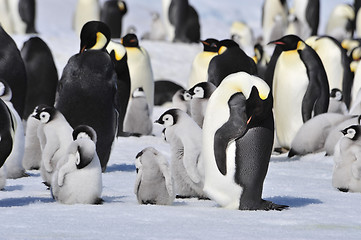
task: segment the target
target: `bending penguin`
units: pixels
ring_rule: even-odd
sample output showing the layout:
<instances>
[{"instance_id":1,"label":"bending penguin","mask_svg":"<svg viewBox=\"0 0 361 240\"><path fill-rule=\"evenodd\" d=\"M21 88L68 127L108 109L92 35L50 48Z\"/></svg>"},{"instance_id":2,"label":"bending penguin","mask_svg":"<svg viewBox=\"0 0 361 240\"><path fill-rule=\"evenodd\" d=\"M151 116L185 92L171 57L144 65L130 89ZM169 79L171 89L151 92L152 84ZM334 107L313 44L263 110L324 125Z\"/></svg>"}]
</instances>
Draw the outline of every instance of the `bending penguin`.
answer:
<instances>
[{"instance_id":1,"label":"bending penguin","mask_svg":"<svg viewBox=\"0 0 361 240\"><path fill-rule=\"evenodd\" d=\"M56 170L52 178L51 191L53 198L58 202L65 204L99 204L103 202L101 198L102 186L102 172L100 162L96 152L96 133L93 128L86 125L79 125L74 130L72 134L73 140L70 144L65 155L63 157L59 162Z\"/></svg>"},{"instance_id":2,"label":"bending penguin","mask_svg":"<svg viewBox=\"0 0 361 240\"><path fill-rule=\"evenodd\" d=\"M136 195L139 204L171 205L175 198L175 194L173 190L173 182L168 162L164 155L152 147L147 147L137 154L135 162L137 174L136 179L134 191Z\"/></svg>"},{"instance_id":3,"label":"bending penguin","mask_svg":"<svg viewBox=\"0 0 361 240\"><path fill-rule=\"evenodd\" d=\"M270 87L261 79L243 72L237 72L226 77L214 92L209 100L203 127L203 146L202 150L205 175L204 192L212 199L225 208L245 210L282 210L288 207L284 205L279 205L262 199L263 183L267 173L270 157L272 152L274 136L274 126L272 110L272 97Z\"/></svg>"}]
</instances>

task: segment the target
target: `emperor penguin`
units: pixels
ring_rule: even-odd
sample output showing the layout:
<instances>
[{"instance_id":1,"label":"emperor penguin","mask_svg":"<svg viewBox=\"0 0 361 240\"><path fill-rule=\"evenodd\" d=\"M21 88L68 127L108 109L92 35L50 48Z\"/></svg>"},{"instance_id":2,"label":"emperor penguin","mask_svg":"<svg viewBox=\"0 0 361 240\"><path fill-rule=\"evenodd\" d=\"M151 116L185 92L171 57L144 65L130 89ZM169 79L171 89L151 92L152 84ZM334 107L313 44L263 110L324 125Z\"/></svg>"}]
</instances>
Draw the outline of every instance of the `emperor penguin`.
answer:
<instances>
[{"instance_id":1,"label":"emperor penguin","mask_svg":"<svg viewBox=\"0 0 361 240\"><path fill-rule=\"evenodd\" d=\"M79 125L74 130L72 134L73 140L70 144L65 154L58 164L55 172L52 178L51 191L53 198L58 202L65 204L98 204L102 203L101 195L102 191L102 172L100 162L96 152L96 133L93 128L86 125Z\"/></svg>"},{"instance_id":2,"label":"emperor penguin","mask_svg":"<svg viewBox=\"0 0 361 240\"><path fill-rule=\"evenodd\" d=\"M4 164L8 158L12 151L14 143L15 128L15 123L9 109L3 100L0 97L0 137L1 135L0 142L0 170L4 165ZM6 180L6 174L5 176L4 174L5 178Z\"/></svg>"},{"instance_id":3,"label":"emperor penguin","mask_svg":"<svg viewBox=\"0 0 361 240\"><path fill-rule=\"evenodd\" d=\"M335 6L330 15L327 21L325 32L325 34L333 37L336 39L341 42L345 39L348 39L353 37L354 26L355 16L355 12L352 6L348 4L344 3Z\"/></svg>"},{"instance_id":4,"label":"emperor penguin","mask_svg":"<svg viewBox=\"0 0 361 240\"><path fill-rule=\"evenodd\" d=\"M359 11L361 7L361 1L359 0L354 0L353 6L355 13L356 17L355 15L355 31L356 37L361 37L361 15Z\"/></svg>"},{"instance_id":5,"label":"emperor penguin","mask_svg":"<svg viewBox=\"0 0 361 240\"><path fill-rule=\"evenodd\" d=\"M157 106L161 106L165 104L171 103L174 95L178 90L185 90L182 86L170 80L156 80L154 84L155 90L154 88L155 93L154 98L154 105Z\"/></svg>"},{"instance_id":6,"label":"emperor penguin","mask_svg":"<svg viewBox=\"0 0 361 240\"><path fill-rule=\"evenodd\" d=\"M171 205L175 198L175 194L173 188L173 182L169 165L168 161L162 153L152 147L147 147L137 154L135 161L137 175L136 176L134 191L136 195L139 204Z\"/></svg>"},{"instance_id":7,"label":"emperor penguin","mask_svg":"<svg viewBox=\"0 0 361 240\"><path fill-rule=\"evenodd\" d=\"M353 125L349 127L342 130L343 137L340 139L335 148L334 163L332 178L332 186L343 192L361 192L361 158L360 154L361 150L361 125Z\"/></svg>"},{"instance_id":8,"label":"emperor penguin","mask_svg":"<svg viewBox=\"0 0 361 240\"><path fill-rule=\"evenodd\" d=\"M200 28L199 17L197 12L194 7L190 5L188 0L164 0L162 1L164 17L166 20L166 26L168 34L169 41L191 43L195 43L199 42L200 38Z\"/></svg>"},{"instance_id":9,"label":"emperor penguin","mask_svg":"<svg viewBox=\"0 0 361 240\"><path fill-rule=\"evenodd\" d=\"M107 52L99 50L91 50L76 54L70 58L64 69L58 84L56 101L55 106L65 117L72 127L75 127L82 124L88 125L96 131L98 139L96 145L97 153L100 160L103 172L105 171L109 158L113 142L117 132L118 114L116 109L117 77L111 57Z\"/></svg>"},{"instance_id":10,"label":"emperor penguin","mask_svg":"<svg viewBox=\"0 0 361 240\"><path fill-rule=\"evenodd\" d=\"M346 51L336 39L330 36L322 36L320 37L313 37L309 38L305 41L307 45L311 46L316 52L320 58L325 69L330 89L336 88L341 90L344 97L344 101L349 108L351 101L351 90L353 82L353 75L350 68L350 61L347 55Z\"/></svg>"},{"instance_id":11,"label":"emperor penguin","mask_svg":"<svg viewBox=\"0 0 361 240\"><path fill-rule=\"evenodd\" d=\"M241 48L245 50L253 46L255 41L254 34L252 28L242 21L234 21L231 26L230 29L230 33L231 39L235 41L240 47Z\"/></svg>"},{"instance_id":12,"label":"emperor penguin","mask_svg":"<svg viewBox=\"0 0 361 240\"><path fill-rule=\"evenodd\" d=\"M99 21L100 19L100 7L99 0L77 0L77 2L74 14L73 21L73 28L76 34L80 34L83 25L89 21Z\"/></svg>"},{"instance_id":13,"label":"emperor penguin","mask_svg":"<svg viewBox=\"0 0 361 240\"><path fill-rule=\"evenodd\" d=\"M122 35L123 16L127 13L127 6L125 2L126 1L118 0L108 0L103 3L100 14L100 20L108 25L111 31L111 38L120 38Z\"/></svg>"},{"instance_id":14,"label":"emperor penguin","mask_svg":"<svg viewBox=\"0 0 361 240\"><path fill-rule=\"evenodd\" d=\"M127 134L123 130L123 125L130 97L131 83L129 69L128 65L127 60L128 59L126 50L124 46L118 42L111 40L106 48L110 55L113 61L115 70L117 75L117 98L116 103L118 114L119 114L118 119L118 125L117 136L123 136Z\"/></svg>"},{"instance_id":15,"label":"emperor penguin","mask_svg":"<svg viewBox=\"0 0 361 240\"><path fill-rule=\"evenodd\" d=\"M255 75L257 74L257 68L255 63L253 59L248 56L239 46L237 43L230 39L224 39L219 42L219 46L218 55L213 57L209 63L208 72L208 82L212 83L217 87L225 77L232 73L235 73L240 71L244 71L250 74Z\"/></svg>"},{"instance_id":16,"label":"emperor penguin","mask_svg":"<svg viewBox=\"0 0 361 240\"><path fill-rule=\"evenodd\" d=\"M332 113L339 113L345 115L346 115L349 113L346 104L345 104L342 91L339 89L335 88L331 90L330 94L330 98L328 110L327 112Z\"/></svg>"},{"instance_id":17,"label":"emperor penguin","mask_svg":"<svg viewBox=\"0 0 361 240\"><path fill-rule=\"evenodd\" d=\"M22 162L23 167L27 170L36 170L40 169L41 163L41 158L42 154L41 149L40 142L37 134L39 125L40 125L40 121L36 119L30 114L27 120L26 119L25 139L24 154Z\"/></svg>"},{"instance_id":18,"label":"emperor penguin","mask_svg":"<svg viewBox=\"0 0 361 240\"><path fill-rule=\"evenodd\" d=\"M187 91L191 96L192 99L190 100L191 116L194 121L202 128L203 124L204 117L209 99L216 88L212 83L208 82L202 82L197 84L193 87Z\"/></svg>"},{"instance_id":19,"label":"emperor penguin","mask_svg":"<svg viewBox=\"0 0 361 240\"><path fill-rule=\"evenodd\" d=\"M142 35L141 40L159 41L163 41L167 40L167 34L164 22L163 22L161 17L159 13L154 11L149 14L151 14L151 18L150 31L146 32Z\"/></svg>"},{"instance_id":20,"label":"emperor penguin","mask_svg":"<svg viewBox=\"0 0 361 240\"><path fill-rule=\"evenodd\" d=\"M6 185L6 181L7 177L6 172L6 166L2 166L1 168L0 166L0 190L3 190Z\"/></svg>"},{"instance_id":21,"label":"emperor penguin","mask_svg":"<svg viewBox=\"0 0 361 240\"><path fill-rule=\"evenodd\" d=\"M273 77L273 83L272 88L274 100L274 112L276 133L278 142L282 148L290 149L293 139L302 125L313 116L327 112L329 103L329 86L326 72L324 68L321 60L315 51L296 35L287 35L270 43L278 45L281 49L281 53L276 61Z\"/></svg>"},{"instance_id":22,"label":"emperor penguin","mask_svg":"<svg viewBox=\"0 0 361 240\"><path fill-rule=\"evenodd\" d=\"M131 88L130 92L132 93L136 88L142 87L145 93L149 107L150 113L151 114L153 113L154 99L154 80L153 73L150 56L149 55L145 48L141 47L139 44L138 38L135 34L129 33L122 38L122 43L125 47L127 52L128 60L128 64L131 82Z\"/></svg>"},{"instance_id":23,"label":"emperor penguin","mask_svg":"<svg viewBox=\"0 0 361 240\"><path fill-rule=\"evenodd\" d=\"M264 48L260 43L256 43L254 46L254 55L253 60L255 61L257 68L257 76L261 78L261 79L265 79L265 75L270 61L270 57Z\"/></svg>"},{"instance_id":24,"label":"emperor penguin","mask_svg":"<svg viewBox=\"0 0 361 240\"><path fill-rule=\"evenodd\" d=\"M169 109L160 116L156 123L160 124L165 128L164 133L166 141L170 144L171 150L171 173L174 180L174 190L178 198L189 197L207 198L203 191L203 169L201 152L202 150L202 130L187 113L179 109Z\"/></svg>"},{"instance_id":25,"label":"emperor penguin","mask_svg":"<svg viewBox=\"0 0 361 240\"><path fill-rule=\"evenodd\" d=\"M149 110L148 104L146 98L146 96L142 88L137 88L132 94L124 121L124 131L127 132L143 135L151 135L153 128L153 124Z\"/></svg>"},{"instance_id":26,"label":"emperor penguin","mask_svg":"<svg viewBox=\"0 0 361 240\"><path fill-rule=\"evenodd\" d=\"M72 140L72 135L73 129L70 125L65 118L62 113L55 108L51 106L44 105L40 105L35 108L34 112L31 116L40 121L37 131L42 153L41 165L40 169L41 175L45 185L49 187L51 184L53 174L56 169L57 164L60 159L65 155L68 148Z\"/></svg>"},{"instance_id":27,"label":"emperor penguin","mask_svg":"<svg viewBox=\"0 0 361 240\"><path fill-rule=\"evenodd\" d=\"M12 21L13 33L18 34L26 34L37 33L35 25L36 15L36 1L34 0L8 0L8 5L10 13L10 16Z\"/></svg>"},{"instance_id":28,"label":"emperor penguin","mask_svg":"<svg viewBox=\"0 0 361 240\"><path fill-rule=\"evenodd\" d=\"M188 81L188 88L190 88L200 82L206 82L208 78L208 69L209 63L214 56L218 55L218 45L219 41L213 38L209 38L201 42L203 46L203 51L199 52L194 58L192 63L190 75Z\"/></svg>"},{"instance_id":29,"label":"emperor penguin","mask_svg":"<svg viewBox=\"0 0 361 240\"><path fill-rule=\"evenodd\" d=\"M25 172L22 162L24 154L25 142L25 136L24 127L21 119L19 115L15 109L10 101L12 96L11 90L8 84L4 81L0 81L0 98L4 101L8 108L11 114L12 120L15 126L13 147L11 153L8 157L5 163L6 167L7 179L15 179L23 177L28 176Z\"/></svg>"},{"instance_id":30,"label":"emperor penguin","mask_svg":"<svg viewBox=\"0 0 361 240\"><path fill-rule=\"evenodd\" d=\"M24 62L27 75L27 87L23 117L25 121L29 116L37 105L41 104L45 104L50 106L54 105L56 90L58 82L58 74L51 50L45 42L39 37L31 37L22 45L21 54Z\"/></svg>"},{"instance_id":31,"label":"emperor penguin","mask_svg":"<svg viewBox=\"0 0 361 240\"><path fill-rule=\"evenodd\" d=\"M294 0L292 9L291 13L294 17L298 23L297 24L297 30L292 34L298 35L301 39L305 39L311 36L317 36L320 17L320 0Z\"/></svg>"},{"instance_id":32,"label":"emperor penguin","mask_svg":"<svg viewBox=\"0 0 361 240\"><path fill-rule=\"evenodd\" d=\"M261 20L262 24L263 36L263 42L266 43L279 38L283 36L285 32L287 26L288 6L286 0L264 0L262 8L262 18Z\"/></svg>"},{"instance_id":33,"label":"emperor penguin","mask_svg":"<svg viewBox=\"0 0 361 240\"><path fill-rule=\"evenodd\" d=\"M0 0L0 21L1 25L6 32L10 34L12 34L14 33L12 17L11 16L8 0Z\"/></svg>"},{"instance_id":34,"label":"emperor penguin","mask_svg":"<svg viewBox=\"0 0 361 240\"><path fill-rule=\"evenodd\" d=\"M274 126L272 110L272 96L270 87L261 79L244 72L237 72L226 77L213 93L209 100L203 126L202 158L204 167L204 192L221 206L229 209L252 210L282 210L288 206L280 205L262 199L263 183L267 173L273 146L274 134Z\"/></svg>"},{"instance_id":35,"label":"emperor penguin","mask_svg":"<svg viewBox=\"0 0 361 240\"><path fill-rule=\"evenodd\" d=\"M11 101L14 107L17 111L20 117L23 118L23 114L25 102L26 93L27 89L27 79L25 66L19 50L16 44L12 38L7 34L0 25L0 43L1 41L0 50L0 55L3 60L0 63L0 75L2 79L6 81L9 85L12 92L12 96Z\"/></svg>"},{"instance_id":36,"label":"emperor penguin","mask_svg":"<svg viewBox=\"0 0 361 240\"><path fill-rule=\"evenodd\" d=\"M352 116L339 113L332 113L328 112L326 113L320 114L312 118L303 124L292 141L290 150L287 157L292 157L296 155L301 156L322 151L324 151L325 142L328 135L333 128L342 122L348 119L352 118Z\"/></svg>"},{"instance_id":37,"label":"emperor penguin","mask_svg":"<svg viewBox=\"0 0 361 240\"><path fill-rule=\"evenodd\" d=\"M100 21L87 21L82 27L80 33L80 53L85 51L86 50L99 50L106 51L106 48L109 43L111 39L111 32L108 26L104 23Z\"/></svg>"},{"instance_id":38,"label":"emperor penguin","mask_svg":"<svg viewBox=\"0 0 361 240\"><path fill-rule=\"evenodd\" d=\"M190 107L191 95L184 89L180 89L173 95L172 100L171 108L176 108L181 110L185 112L189 115L191 115L191 105Z\"/></svg>"},{"instance_id":39,"label":"emperor penguin","mask_svg":"<svg viewBox=\"0 0 361 240\"><path fill-rule=\"evenodd\" d=\"M352 125L360 124L360 115L350 115L350 118L347 118L343 121L342 121L331 129L328 134L326 138L324 146L325 146L326 156L333 156L335 152L335 147L340 139L343 135L341 132L344 129Z\"/></svg>"}]
</instances>

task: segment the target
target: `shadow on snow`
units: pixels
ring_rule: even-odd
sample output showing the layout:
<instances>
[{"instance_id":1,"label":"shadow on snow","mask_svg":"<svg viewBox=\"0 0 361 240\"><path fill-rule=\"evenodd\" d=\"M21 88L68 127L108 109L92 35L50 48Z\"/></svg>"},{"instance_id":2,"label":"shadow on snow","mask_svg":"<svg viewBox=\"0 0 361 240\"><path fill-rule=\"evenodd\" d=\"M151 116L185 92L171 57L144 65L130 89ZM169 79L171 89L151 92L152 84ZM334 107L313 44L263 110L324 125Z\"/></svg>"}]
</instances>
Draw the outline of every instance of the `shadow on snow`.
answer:
<instances>
[{"instance_id":1,"label":"shadow on snow","mask_svg":"<svg viewBox=\"0 0 361 240\"><path fill-rule=\"evenodd\" d=\"M14 207L25 206L36 203L48 203L53 202L55 201L51 198L47 197L24 197L22 198L11 198L1 199L0 202L0 207Z\"/></svg>"},{"instance_id":2,"label":"shadow on snow","mask_svg":"<svg viewBox=\"0 0 361 240\"><path fill-rule=\"evenodd\" d=\"M265 198L265 200L272 201L272 202L277 204L286 205L290 207L290 208L295 207L302 207L313 204L323 204L321 203L323 202L318 199L308 198L304 198L285 196L274 196L276 197Z\"/></svg>"}]
</instances>

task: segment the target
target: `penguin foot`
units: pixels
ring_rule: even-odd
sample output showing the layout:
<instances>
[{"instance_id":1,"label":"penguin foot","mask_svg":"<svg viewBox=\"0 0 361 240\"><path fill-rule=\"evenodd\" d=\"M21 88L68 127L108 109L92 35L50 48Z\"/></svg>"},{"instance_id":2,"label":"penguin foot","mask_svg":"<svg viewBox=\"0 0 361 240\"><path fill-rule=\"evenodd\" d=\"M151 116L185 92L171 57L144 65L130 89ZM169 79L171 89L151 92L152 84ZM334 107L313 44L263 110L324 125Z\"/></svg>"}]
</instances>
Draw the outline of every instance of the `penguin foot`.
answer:
<instances>
[{"instance_id":1,"label":"penguin foot","mask_svg":"<svg viewBox=\"0 0 361 240\"><path fill-rule=\"evenodd\" d=\"M267 211L272 210L281 211L290 207L287 205L282 205L276 204L270 201L263 200L263 201L260 207L262 207L258 210L263 210Z\"/></svg>"},{"instance_id":2,"label":"penguin foot","mask_svg":"<svg viewBox=\"0 0 361 240\"><path fill-rule=\"evenodd\" d=\"M133 137L131 136L136 137L141 137L142 135L138 133L124 132L119 132L117 135L117 137Z\"/></svg>"},{"instance_id":3,"label":"penguin foot","mask_svg":"<svg viewBox=\"0 0 361 240\"><path fill-rule=\"evenodd\" d=\"M212 200L208 197L204 196L200 196L199 198L198 196L198 200Z\"/></svg>"},{"instance_id":4,"label":"penguin foot","mask_svg":"<svg viewBox=\"0 0 361 240\"><path fill-rule=\"evenodd\" d=\"M345 192L345 193L349 191L349 189L347 188L338 188L339 191L344 192Z\"/></svg>"},{"instance_id":5,"label":"penguin foot","mask_svg":"<svg viewBox=\"0 0 361 240\"><path fill-rule=\"evenodd\" d=\"M186 199L193 198L193 196L180 195L176 195L176 198L179 199Z\"/></svg>"},{"instance_id":6,"label":"penguin foot","mask_svg":"<svg viewBox=\"0 0 361 240\"><path fill-rule=\"evenodd\" d=\"M295 150L291 148L288 153L288 158L290 158L296 155L298 155L298 154Z\"/></svg>"},{"instance_id":7,"label":"penguin foot","mask_svg":"<svg viewBox=\"0 0 361 240\"><path fill-rule=\"evenodd\" d=\"M281 154L288 152L288 149L281 147L279 148L274 148L274 152Z\"/></svg>"},{"instance_id":8,"label":"penguin foot","mask_svg":"<svg viewBox=\"0 0 361 240\"><path fill-rule=\"evenodd\" d=\"M104 202L105 201L101 198L97 198L93 204L96 205L102 205Z\"/></svg>"},{"instance_id":9,"label":"penguin foot","mask_svg":"<svg viewBox=\"0 0 361 240\"><path fill-rule=\"evenodd\" d=\"M47 190L50 190L50 186L52 186L50 184L46 182L42 182L44 185L48 187Z\"/></svg>"}]
</instances>

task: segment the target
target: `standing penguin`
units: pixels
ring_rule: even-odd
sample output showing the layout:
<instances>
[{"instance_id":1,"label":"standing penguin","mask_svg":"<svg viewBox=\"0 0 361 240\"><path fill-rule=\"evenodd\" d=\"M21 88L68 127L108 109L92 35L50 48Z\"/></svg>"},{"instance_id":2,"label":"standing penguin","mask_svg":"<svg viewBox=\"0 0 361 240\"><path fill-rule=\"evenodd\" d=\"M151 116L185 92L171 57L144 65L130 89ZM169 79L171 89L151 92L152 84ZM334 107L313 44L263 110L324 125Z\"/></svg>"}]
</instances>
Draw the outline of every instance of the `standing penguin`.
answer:
<instances>
[{"instance_id":1,"label":"standing penguin","mask_svg":"<svg viewBox=\"0 0 361 240\"><path fill-rule=\"evenodd\" d=\"M239 43L240 48L245 49L253 46L255 41L253 32L251 27L246 24L245 22L239 21L234 21L231 26L230 31L231 39L235 41L238 45Z\"/></svg>"},{"instance_id":2,"label":"standing penguin","mask_svg":"<svg viewBox=\"0 0 361 240\"><path fill-rule=\"evenodd\" d=\"M133 33L129 33L122 38L122 43L126 49L128 58L128 64L131 82L131 94L136 88L142 87L145 93L150 111L151 115L153 111L154 101L154 80L152 67L150 58L148 52L144 48L140 46L137 36Z\"/></svg>"},{"instance_id":3,"label":"standing penguin","mask_svg":"<svg viewBox=\"0 0 361 240\"><path fill-rule=\"evenodd\" d=\"M272 97L270 87L261 79L244 72L239 72L227 76L213 93L209 100L203 127L203 146L202 150L205 180L204 185L204 192L212 199L225 208L245 210L282 210L288 206L280 205L262 199L263 183L267 173L274 140L274 126L272 110Z\"/></svg>"},{"instance_id":4,"label":"standing penguin","mask_svg":"<svg viewBox=\"0 0 361 240\"><path fill-rule=\"evenodd\" d=\"M345 39L348 39L353 37L354 26L355 16L355 12L352 6L348 4L344 3L335 6L335 7L332 11L327 21L325 32L325 34L333 37L339 41L341 42Z\"/></svg>"},{"instance_id":5,"label":"standing penguin","mask_svg":"<svg viewBox=\"0 0 361 240\"><path fill-rule=\"evenodd\" d=\"M191 108L191 117L202 129L204 117L209 99L216 88L212 83L208 82L202 82L197 84L192 88L187 91L191 96L192 98L190 102Z\"/></svg>"},{"instance_id":6,"label":"standing penguin","mask_svg":"<svg viewBox=\"0 0 361 240\"><path fill-rule=\"evenodd\" d=\"M25 136L24 129L21 118L15 109L10 101L12 96L11 90L8 84L4 81L0 81L0 98L4 101L8 108L10 113L15 127L14 136L13 148L5 163L7 175L7 179L15 179L23 177L28 176L25 172L22 162L24 154L25 142Z\"/></svg>"},{"instance_id":7,"label":"standing penguin","mask_svg":"<svg viewBox=\"0 0 361 240\"><path fill-rule=\"evenodd\" d=\"M73 22L73 29L75 30L76 34L80 33L83 26L83 25L89 21L99 21L100 19L100 9L99 0L78 0L77 3L74 15Z\"/></svg>"},{"instance_id":8,"label":"standing penguin","mask_svg":"<svg viewBox=\"0 0 361 240\"><path fill-rule=\"evenodd\" d=\"M25 142L24 152L24 156L22 162L23 167L27 170L37 170L40 168L41 164L41 148L39 139L37 134L37 130L40 124L40 121L34 118L31 114L26 121Z\"/></svg>"},{"instance_id":9,"label":"standing penguin","mask_svg":"<svg viewBox=\"0 0 361 240\"><path fill-rule=\"evenodd\" d=\"M134 191L136 195L139 204L146 204L169 205L173 203L175 196L173 189L173 182L172 180L168 162L164 155L152 147L147 147L137 154L135 162L137 174L136 179Z\"/></svg>"},{"instance_id":10,"label":"standing penguin","mask_svg":"<svg viewBox=\"0 0 361 240\"><path fill-rule=\"evenodd\" d=\"M143 135L151 135L153 128L153 124L149 110L148 104L146 98L146 96L142 88L137 88L132 94L124 121L124 131L126 132Z\"/></svg>"},{"instance_id":11,"label":"standing penguin","mask_svg":"<svg viewBox=\"0 0 361 240\"><path fill-rule=\"evenodd\" d=\"M191 96L187 91L183 89L180 89L173 95L172 100L172 108L176 108L181 110L185 112L189 115L191 115L191 109L190 104Z\"/></svg>"},{"instance_id":12,"label":"standing penguin","mask_svg":"<svg viewBox=\"0 0 361 240\"><path fill-rule=\"evenodd\" d=\"M208 81L212 83L217 87L225 77L232 73L237 73L235 72L243 71L253 75L257 74L257 68L255 63L252 58L251 58L241 49L237 43L230 39L226 39L219 42L219 46L218 55L213 57L209 64L208 71Z\"/></svg>"},{"instance_id":13,"label":"standing penguin","mask_svg":"<svg viewBox=\"0 0 361 240\"><path fill-rule=\"evenodd\" d=\"M10 11L8 0L0 0L0 21L1 25L6 32L10 34L12 34L14 33L13 24Z\"/></svg>"},{"instance_id":14,"label":"standing penguin","mask_svg":"<svg viewBox=\"0 0 361 240\"><path fill-rule=\"evenodd\" d=\"M120 38L122 35L122 20L124 16L127 12L127 7L125 1L119 0L109 0L104 2L100 13L100 20L108 25L111 31L111 38Z\"/></svg>"},{"instance_id":15,"label":"standing penguin","mask_svg":"<svg viewBox=\"0 0 361 240\"><path fill-rule=\"evenodd\" d=\"M265 79L265 75L267 70L270 59L269 55L267 53L264 49L262 45L259 43L258 43L254 45L254 50L255 56L254 54L253 60L255 61L257 68L257 76L261 78L261 79Z\"/></svg>"},{"instance_id":16,"label":"standing penguin","mask_svg":"<svg viewBox=\"0 0 361 240\"><path fill-rule=\"evenodd\" d=\"M174 181L174 186L175 192L178 197L190 197L207 198L203 191L203 169L201 157L202 137L202 130L193 120L190 116L180 109L170 109L163 113L156 122L164 126L165 128L164 133L166 141L171 145L171 170Z\"/></svg>"},{"instance_id":17,"label":"standing penguin","mask_svg":"<svg viewBox=\"0 0 361 240\"><path fill-rule=\"evenodd\" d=\"M188 88L190 88L200 82L206 82L208 78L208 67L211 60L214 56L218 55L218 45L219 41L213 38L209 38L201 42L203 46L203 51L197 54L193 60L192 64L191 71L188 81Z\"/></svg>"},{"instance_id":18,"label":"standing penguin","mask_svg":"<svg viewBox=\"0 0 361 240\"><path fill-rule=\"evenodd\" d=\"M99 159L96 152L96 145L97 137L94 129L86 125L79 125L74 130L72 134L73 140L68 147L66 152L58 164L52 178L51 191L53 198L58 202L65 204L98 204L102 203L101 195L102 189L102 172Z\"/></svg>"},{"instance_id":19,"label":"standing penguin","mask_svg":"<svg viewBox=\"0 0 361 240\"><path fill-rule=\"evenodd\" d=\"M342 91L336 88L335 88L331 90L330 95L330 100L328 110L327 112L332 113L339 113L345 115L349 114L348 113L348 110L346 105L344 101Z\"/></svg>"},{"instance_id":20,"label":"standing penguin","mask_svg":"<svg viewBox=\"0 0 361 240\"><path fill-rule=\"evenodd\" d=\"M1 98L0 101L0 137L1 135L0 142L0 168L2 167L7 159L11 153L13 148L14 140L15 124L12 117L10 112L7 106ZM6 174L5 177L6 179Z\"/></svg>"},{"instance_id":21,"label":"standing penguin","mask_svg":"<svg viewBox=\"0 0 361 240\"><path fill-rule=\"evenodd\" d=\"M340 139L335 148L334 162L334 166L332 178L332 185L339 190L345 192L361 192L361 158L360 154L361 148L361 125L353 125L349 127L342 130L343 137Z\"/></svg>"},{"instance_id":22,"label":"standing penguin","mask_svg":"<svg viewBox=\"0 0 361 240\"><path fill-rule=\"evenodd\" d=\"M12 38L7 34L0 25L0 59L3 59L0 63L0 75L2 79L6 81L9 85L12 92L12 97L11 101L14 107L17 111L20 117L23 118L23 114L25 102L26 93L27 89L27 80L25 66L20 54L20 52L16 44Z\"/></svg>"},{"instance_id":23,"label":"standing penguin","mask_svg":"<svg viewBox=\"0 0 361 240\"><path fill-rule=\"evenodd\" d=\"M96 131L98 138L96 145L99 158L101 162L102 170L105 171L110 154L112 145L116 135L118 119L118 115L116 109L116 88L117 76L110 56L106 51L92 50L77 54L71 57L64 69L58 85L57 96L55 106L65 117L72 127L84 124L91 126Z\"/></svg>"},{"instance_id":24,"label":"standing penguin","mask_svg":"<svg viewBox=\"0 0 361 240\"><path fill-rule=\"evenodd\" d=\"M107 51L108 51L114 63L115 70L117 74L117 98L116 102L117 110L119 114L118 119L118 127L117 136L122 136L126 135L123 130L123 125L125 117L130 96L131 83L129 69L127 61L128 57L127 58L127 53L125 48L122 44L112 41L110 41L107 47Z\"/></svg>"},{"instance_id":25,"label":"standing penguin","mask_svg":"<svg viewBox=\"0 0 361 240\"><path fill-rule=\"evenodd\" d=\"M33 37L25 42L21 50L21 55L23 59L25 66L27 74L27 82L28 80L24 111L23 115L23 119L27 119L37 105L41 104L45 104L50 106L54 105L56 89L58 82L58 74L56 66L51 51L48 46L41 38L37 37Z\"/></svg>"},{"instance_id":26,"label":"standing penguin","mask_svg":"<svg viewBox=\"0 0 361 240\"><path fill-rule=\"evenodd\" d=\"M13 33L18 34L32 33L36 33L35 23L36 11L36 1L34 0L8 0L8 4L10 13L11 21L12 21Z\"/></svg>"},{"instance_id":27,"label":"standing penguin","mask_svg":"<svg viewBox=\"0 0 361 240\"><path fill-rule=\"evenodd\" d=\"M51 184L52 176L56 168L58 162L65 154L72 140L72 133L73 129L66 120L63 115L63 114L53 107L45 105L40 105L36 107L32 116L41 122L38 128L37 133L41 147L42 152L41 169L40 167L42 177L45 185L50 186Z\"/></svg>"},{"instance_id":28,"label":"standing penguin","mask_svg":"<svg viewBox=\"0 0 361 240\"><path fill-rule=\"evenodd\" d=\"M280 39L272 42L280 47L281 53L276 61L273 77L273 88L275 125L278 143L283 147L289 149L292 141L302 124L312 117L327 111L329 103L329 86L327 76L321 60L315 51L298 37L294 35L286 35Z\"/></svg>"}]
</instances>

